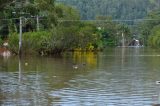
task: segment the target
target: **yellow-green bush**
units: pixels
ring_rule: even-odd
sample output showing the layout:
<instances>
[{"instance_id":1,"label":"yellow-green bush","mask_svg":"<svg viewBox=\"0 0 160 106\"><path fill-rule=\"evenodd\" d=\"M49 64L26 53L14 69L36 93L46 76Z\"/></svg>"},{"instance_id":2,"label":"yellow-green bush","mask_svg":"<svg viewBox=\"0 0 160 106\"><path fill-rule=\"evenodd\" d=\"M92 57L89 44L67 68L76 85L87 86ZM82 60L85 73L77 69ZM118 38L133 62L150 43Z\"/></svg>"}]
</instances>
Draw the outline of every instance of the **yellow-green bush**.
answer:
<instances>
[{"instance_id":1,"label":"yellow-green bush","mask_svg":"<svg viewBox=\"0 0 160 106\"><path fill-rule=\"evenodd\" d=\"M149 38L148 42L150 46L159 48L160 46L160 25L159 25L155 27L154 27L151 32L151 34Z\"/></svg>"}]
</instances>

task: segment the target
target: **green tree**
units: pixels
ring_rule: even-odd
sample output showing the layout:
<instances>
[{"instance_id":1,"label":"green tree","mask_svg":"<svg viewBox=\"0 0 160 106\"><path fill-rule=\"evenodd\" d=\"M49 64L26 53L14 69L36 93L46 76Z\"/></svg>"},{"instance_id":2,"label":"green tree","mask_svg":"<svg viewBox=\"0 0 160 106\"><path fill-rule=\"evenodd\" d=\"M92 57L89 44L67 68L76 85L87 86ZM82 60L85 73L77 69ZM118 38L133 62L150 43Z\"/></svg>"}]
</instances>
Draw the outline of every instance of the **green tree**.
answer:
<instances>
[{"instance_id":1,"label":"green tree","mask_svg":"<svg viewBox=\"0 0 160 106\"><path fill-rule=\"evenodd\" d=\"M149 14L148 15L145 19L146 19L146 22L144 19L144 23L143 21L139 26L141 36L144 40L145 45L148 45L148 40L150 37L151 36L154 34L151 34L152 29L154 29L154 27L158 26L160 23L160 11L159 10L155 10L157 11L154 11ZM150 20L147 20L148 18Z\"/></svg>"},{"instance_id":2,"label":"green tree","mask_svg":"<svg viewBox=\"0 0 160 106\"><path fill-rule=\"evenodd\" d=\"M158 8L159 0L60 0L62 3L70 5L75 7L79 10L81 14L81 18L84 19L95 19L97 15L98 16L112 16L114 20L115 19L139 19L143 18L148 14L146 13L150 12L150 11ZM127 22L127 23L132 24L134 23Z\"/></svg>"},{"instance_id":3,"label":"green tree","mask_svg":"<svg viewBox=\"0 0 160 106\"><path fill-rule=\"evenodd\" d=\"M148 42L150 46L158 48L160 48L160 25L158 25L151 30L151 34L150 34Z\"/></svg>"},{"instance_id":4,"label":"green tree","mask_svg":"<svg viewBox=\"0 0 160 106\"><path fill-rule=\"evenodd\" d=\"M122 33L123 33L126 39L129 39L131 34L130 32L130 28L126 25L125 24L121 24L114 22L113 22L111 17L98 16L97 19L96 25L100 28L100 30L103 40L105 46L115 46L119 45L119 43L121 39Z\"/></svg>"},{"instance_id":5,"label":"green tree","mask_svg":"<svg viewBox=\"0 0 160 106\"><path fill-rule=\"evenodd\" d=\"M15 0L0 0L0 8L1 10L5 8L7 6L15 2Z\"/></svg>"}]
</instances>

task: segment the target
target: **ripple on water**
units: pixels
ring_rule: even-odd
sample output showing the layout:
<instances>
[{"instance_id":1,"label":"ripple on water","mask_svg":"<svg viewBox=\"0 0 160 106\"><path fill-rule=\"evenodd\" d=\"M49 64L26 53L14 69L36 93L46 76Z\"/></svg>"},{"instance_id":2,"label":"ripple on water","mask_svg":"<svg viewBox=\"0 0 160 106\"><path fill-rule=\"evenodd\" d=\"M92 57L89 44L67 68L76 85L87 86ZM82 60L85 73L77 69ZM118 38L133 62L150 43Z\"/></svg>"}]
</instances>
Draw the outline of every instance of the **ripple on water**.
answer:
<instances>
[{"instance_id":1,"label":"ripple on water","mask_svg":"<svg viewBox=\"0 0 160 106\"><path fill-rule=\"evenodd\" d=\"M112 106L152 106L150 105L154 103L152 96L155 95L155 88L153 87L154 82L148 82L148 85L146 81L144 84L140 85L139 86L138 82L134 83L129 83L132 81L129 79L125 77L126 78L120 77L112 79L111 79L113 74L109 74L104 72L100 72L102 73L97 74L98 76L94 78L92 75L82 76L78 76L78 78L70 80L67 84L72 86L69 86L71 87L66 89L66 88L59 90L52 91L50 94L51 97L57 97L61 98L57 101L54 101L53 105L54 104L60 105L63 104L70 104L71 100L75 105L91 105ZM106 76L110 75L110 77L108 77ZM117 78L121 78L121 80L119 79ZM105 75L106 77L104 80Z\"/></svg>"},{"instance_id":2,"label":"ripple on water","mask_svg":"<svg viewBox=\"0 0 160 106\"><path fill-rule=\"evenodd\" d=\"M29 106L150 106L153 104L157 103L158 96L158 90L157 86L155 82L160 80L159 77L160 76L159 69L160 71L159 65L160 61L159 56L151 56L147 55L143 56L138 54L134 55L133 51L129 52L126 52L126 55L123 55L121 51L116 53L117 55L115 56L113 51L111 56L97 56L97 60L94 61L99 63L90 68L87 63L85 70L81 69L77 71L73 71L71 65L69 67L67 58L64 60L59 58L54 60L55 59L47 59L46 62L44 57L40 62L33 61L37 66L36 71L32 71L35 69L35 66L22 67L22 69L30 69L28 70L22 70L22 73L16 72L9 72L9 67L7 72L0 72L0 96L2 95L4 97L0 97L0 103L6 106L24 106L22 105ZM91 62L92 60L86 60ZM10 66L9 63L6 65Z\"/></svg>"}]
</instances>

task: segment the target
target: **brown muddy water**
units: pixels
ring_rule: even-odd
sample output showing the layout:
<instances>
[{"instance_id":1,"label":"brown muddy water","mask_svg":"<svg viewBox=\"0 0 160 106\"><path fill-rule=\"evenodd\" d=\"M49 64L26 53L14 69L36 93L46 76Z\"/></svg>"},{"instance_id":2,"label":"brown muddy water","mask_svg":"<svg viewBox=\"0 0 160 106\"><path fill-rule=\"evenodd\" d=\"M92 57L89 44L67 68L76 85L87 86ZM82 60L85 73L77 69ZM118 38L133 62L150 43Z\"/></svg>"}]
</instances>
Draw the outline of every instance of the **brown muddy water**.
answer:
<instances>
[{"instance_id":1,"label":"brown muddy water","mask_svg":"<svg viewBox=\"0 0 160 106\"><path fill-rule=\"evenodd\" d=\"M155 83L160 80L160 51L151 49L143 48L113 48L111 49L107 49L100 53L92 53L94 52L82 53L78 52L74 53L67 53L61 57L34 57L28 56L21 59L17 57L0 57L0 105L3 106L150 106L153 104L160 103L160 85Z\"/></svg>"}]
</instances>

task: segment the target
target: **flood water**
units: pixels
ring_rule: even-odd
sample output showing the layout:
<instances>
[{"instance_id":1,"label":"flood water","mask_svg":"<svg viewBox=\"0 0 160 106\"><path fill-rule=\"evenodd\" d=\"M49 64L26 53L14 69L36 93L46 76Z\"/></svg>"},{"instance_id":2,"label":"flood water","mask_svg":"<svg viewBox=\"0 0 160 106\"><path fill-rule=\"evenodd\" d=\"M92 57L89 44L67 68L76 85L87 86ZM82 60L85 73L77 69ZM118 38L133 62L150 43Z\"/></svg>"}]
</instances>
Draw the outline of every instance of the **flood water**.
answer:
<instances>
[{"instance_id":1,"label":"flood water","mask_svg":"<svg viewBox=\"0 0 160 106\"><path fill-rule=\"evenodd\" d=\"M63 56L59 57L35 57L27 56L20 59L15 56L7 58L0 57L0 105L3 106L150 106L153 104L160 103L160 85L156 84L156 81L160 81L160 51L151 49L143 48L113 48L111 49L107 49L100 53L95 53L91 52L85 53L67 53Z\"/></svg>"}]
</instances>

